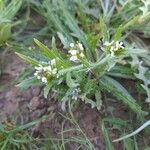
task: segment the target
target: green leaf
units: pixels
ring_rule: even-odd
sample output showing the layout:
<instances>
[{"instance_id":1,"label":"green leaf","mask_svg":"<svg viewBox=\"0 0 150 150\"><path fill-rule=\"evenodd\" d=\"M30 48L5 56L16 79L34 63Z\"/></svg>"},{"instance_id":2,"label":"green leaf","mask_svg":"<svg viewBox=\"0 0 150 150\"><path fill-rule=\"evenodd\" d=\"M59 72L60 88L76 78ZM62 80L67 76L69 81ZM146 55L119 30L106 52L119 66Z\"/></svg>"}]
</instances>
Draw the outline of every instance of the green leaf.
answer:
<instances>
[{"instance_id":1,"label":"green leaf","mask_svg":"<svg viewBox=\"0 0 150 150\"><path fill-rule=\"evenodd\" d=\"M93 108L97 107L96 102L95 103L92 99L88 98L85 94L81 96L81 100L85 102L85 104L90 104L91 106L91 108Z\"/></svg>"},{"instance_id":2,"label":"green leaf","mask_svg":"<svg viewBox=\"0 0 150 150\"><path fill-rule=\"evenodd\" d=\"M44 97L47 98L49 92L53 84L54 83L50 82L44 87Z\"/></svg>"},{"instance_id":3,"label":"green leaf","mask_svg":"<svg viewBox=\"0 0 150 150\"><path fill-rule=\"evenodd\" d=\"M121 131L123 130L121 129L127 127L128 123L128 122L119 118L118 118L107 117L103 119L103 121L107 122L113 125L113 129L117 129Z\"/></svg>"},{"instance_id":4,"label":"green leaf","mask_svg":"<svg viewBox=\"0 0 150 150\"><path fill-rule=\"evenodd\" d=\"M94 79L87 79L85 84L83 85L84 87L84 93L89 94L95 93L95 92L98 88L97 81Z\"/></svg>"},{"instance_id":5,"label":"green leaf","mask_svg":"<svg viewBox=\"0 0 150 150\"><path fill-rule=\"evenodd\" d=\"M129 139L124 140L124 146L125 150L133 150L134 148L134 142L131 138L127 138Z\"/></svg>"},{"instance_id":6,"label":"green leaf","mask_svg":"<svg viewBox=\"0 0 150 150\"><path fill-rule=\"evenodd\" d=\"M8 5L4 7L2 11L0 12L2 16L2 18L6 18L10 20L12 20L13 19L20 8L22 4L22 0L12 0L10 1L9 1Z\"/></svg>"},{"instance_id":7,"label":"green leaf","mask_svg":"<svg viewBox=\"0 0 150 150\"><path fill-rule=\"evenodd\" d=\"M115 41L118 41L121 37L122 36L123 26L121 24L118 29L116 31L113 37L114 42Z\"/></svg>"},{"instance_id":8,"label":"green leaf","mask_svg":"<svg viewBox=\"0 0 150 150\"><path fill-rule=\"evenodd\" d=\"M18 126L14 129L9 132L12 134L18 132L19 132L26 129L38 124L39 123L47 119L49 117L45 116L41 118L33 121L29 123L19 126Z\"/></svg>"},{"instance_id":9,"label":"green leaf","mask_svg":"<svg viewBox=\"0 0 150 150\"><path fill-rule=\"evenodd\" d=\"M96 47L98 42L100 38L100 37L99 33L98 35L93 35L90 33L91 34L87 34L86 37L87 42L91 52L92 52L92 57L93 55L95 60L97 56L96 55Z\"/></svg>"},{"instance_id":10,"label":"green leaf","mask_svg":"<svg viewBox=\"0 0 150 150\"><path fill-rule=\"evenodd\" d=\"M29 88L30 87L41 85L41 81L40 83L39 80L35 77L31 77L33 78L26 79L21 82L22 83L20 83L16 85L22 89L26 89L25 90Z\"/></svg>"},{"instance_id":11,"label":"green leaf","mask_svg":"<svg viewBox=\"0 0 150 150\"><path fill-rule=\"evenodd\" d=\"M17 52L15 52L17 55L27 63L28 63L34 66L38 66L39 64L40 63L36 60L28 56L21 54Z\"/></svg>"},{"instance_id":12,"label":"green leaf","mask_svg":"<svg viewBox=\"0 0 150 150\"><path fill-rule=\"evenodd\" d=\"M58 32L57 33L57 34L61 42L64 46L64 47L68 47L70 45L68 43L70 42L68 40L62 33Z\"/></svg>"},{"instance_id":13,"label":"green leaf","mask_svg":"<svg viewBox=\"0 0 150 150\"><path fill-rule=\"evenodd\" d=\"M109 92L113 95L119 100L121 100L124 104L128 105L129 108L137 114L141 116L141 115L143 116L147 115L147 112L141 110L141 107L137 104L135 100L125 89L119 82L116 84L117 81L116 81L111 78L107 76L103 77L102 77L99 83L100 83L100 87L105 90Z\"/></svg>"},{"instance_id":14,"label":"green leaf","mask_svg":"<svg viewBox=\"0 0 150 150\"><path fill-rule=\"evenodd\" d=\"M99 111L102 105L102 99L101 92L100 91L96 91L95 93L96 105L96 106Z\"/></svg>"},{"instance_id":15,"label":"green leaf","mask_svg":"<svg viewBox=\"0 0 150 150\"><path fill-rule=\"evenodd\" d=\"M36 39L34 39L34 41L44 53L48 58L52 59L58 57L60 57L59 52L55 50L51 50L46 46Z\"/></svg>"},{"instance_id":16,"label":"green leaf","mask_svg":"<svg viewBox=\"0 0 150 150\"><path fill-rule=\"evenodd\" d=\"M114 150L114 149L110 141L109 136L108 130L106 129L104 120L102 120L101 125L101 129L105 142L105 144L107 148L107 150Z\"/></svg>"},{"instance_id":17,"label":"green leaf","mask_svg":"<svg viewBox=\"0 0 150 150\"><path fill-rule=\"evenodd\" d=\"M105 23L103 18L101 16L100 18L100 27L101 33L102 35L100 36L102 36L104 41L109 41L109 31Z\"/></svg>"},{"instance_id":18,"label":"green leaf","mask_svg":"<svg viewBox=\"0 0 150 150\"><path fill-rule=\"evenodd\" d=\"M108 72L105 74L116 77L124 78L128 79L127 78L131 79L135 79L134 75L134 71L130 66L122 65L118 65L117 63L117 65L113 67L110 71L111 72Z\"/></svg>"},{"instance_id":19,"label":"green leaf","mask_svg":"<svg viewBox=\"0 0 150 150\"><path fill-rule=\"evenodd\" d=\"M4 24L0 25L0 44L3 44L5 42L10 38L11 34L11 24Z\"/></svg>"},{"instance_id":20,"label":"green leaf","mask_svg":"<svg viewBox=\"0 0 150 150\"><path fill-rule=\"evenodd\" d=\"M125 24L124 23L123 30L123 31L126 30L130 27L138 23L139 17L140 16L132 16L134 17L130 20Z\"/></svg>"},{"instance_id":21,"label":"green leaf","mask_svg":"<svg viewBox=\"0 0 150 150\"><path fill-rule=\"evenodd\" d=\"M150 91L149 84L150 86L150 81L146 76L147 71L148 73L149 68L148 67L144 67L140 62L138 68L138 73L133 74L139 79L142 80L144 84L141 84L141 85L146 92L147 96L146 102L150 102Z\"/></svg>"},{"instance_id":22,"label":"green leaf","mask_svg":"<svg viewBox=\"0 0 150 150\"><path fill-rule=\"evenodd\" d=\"M72 80L71 73L69 71L66 76L66 85L67 83L68 87L73 88L79 86L78 82L77 84L76 82L73 78Z\"/></svg>"}]
</instances>

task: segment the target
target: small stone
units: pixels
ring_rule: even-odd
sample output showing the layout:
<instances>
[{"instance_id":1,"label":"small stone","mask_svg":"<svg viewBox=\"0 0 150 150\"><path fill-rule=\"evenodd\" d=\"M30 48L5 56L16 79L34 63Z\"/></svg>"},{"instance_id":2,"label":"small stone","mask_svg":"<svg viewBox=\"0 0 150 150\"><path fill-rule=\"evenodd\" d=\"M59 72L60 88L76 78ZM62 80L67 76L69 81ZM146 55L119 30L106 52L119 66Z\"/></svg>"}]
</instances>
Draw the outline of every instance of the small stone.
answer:
<instances>
[{"instance_id":1,"label":"small stone","mask_svg":"<svg viewBox=\"0 0 150 150\"><path fill-rule=\"evenodd\" d=\"M35 88L32 90L32 94L35 96L39 96L41 91L41 89L39 88Z\"/></svg>"},{"instance_id":2,"label":"small stone","mask_svg":"<svg viewBox=\"0 0 150 150\"><path fill-rule=\"evenodd\" d=\"M48 113L49 112L53 112L56 108L56 106L51 106L47 108Z\"/></svg>"},{"instance_id":3,"label":"small stone","mask_svg":"<svg viewBox=\"0 0 150 150\"><path fill-rule=\"evenodd\" d=\"M29 104L29 108L32 110L36 110L40 105L41 104L39 99L40 98L36 96L32 98Z\"/></svg>"}]
</instances>

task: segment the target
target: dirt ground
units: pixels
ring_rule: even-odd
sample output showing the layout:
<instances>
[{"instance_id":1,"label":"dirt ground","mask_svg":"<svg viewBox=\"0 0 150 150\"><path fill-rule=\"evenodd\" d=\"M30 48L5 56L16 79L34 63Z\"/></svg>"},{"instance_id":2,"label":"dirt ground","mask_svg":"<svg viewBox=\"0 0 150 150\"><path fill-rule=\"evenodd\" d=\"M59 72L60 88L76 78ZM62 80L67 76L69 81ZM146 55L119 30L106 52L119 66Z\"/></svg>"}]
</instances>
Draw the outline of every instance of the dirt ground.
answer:
<instances>
[{"instance_id":1,"label":"dirt ground","mask_svg":"<svg viewBox=\"0 0 150 150\"><path fill-rule=\"evenodd\" d=\"M66 112L61 112L61 108L59 103L54 101L49 98L48 100L44 99L42 90L39 88L31 88L26 91L22 91L17 87L16 87L10 83L16 78L19 73L26 65L13 53L9 52L6 57L6 61L3 73L0 77L0 83L1 87L3 86L12 85L2 90L4 91L0 91L0 122L4 122L6 120L16 120L17 117L17 122L18 124L22 123L26 123L34 120L41 117L41 116L51 114L55 114L53 118L42 123L34 128L37 134L41 134L45 131L42 130L48 129L53 136L58 137L63 123L64 123L64 129L67 129L71 126L66 122L63 121L65 120L56 113L60 112L64 114ZM74 113L77 120L80 126L98 150L105 150L104 142L101 134L100 122L104 115L108 115L104 112L106 108L100 111L91 108L83 103L82 102ZM116 116L124 118L128 112L124 106L113 102L112 106L116 108ZM118 137L114 133L110 127L110 135L112 139ZM121 150L120 143L114 145L116 150ZM67 149L76 149L70 145L70 148ZM72 136L71 134L67 136Z\"/></svg>"}]
</instances>

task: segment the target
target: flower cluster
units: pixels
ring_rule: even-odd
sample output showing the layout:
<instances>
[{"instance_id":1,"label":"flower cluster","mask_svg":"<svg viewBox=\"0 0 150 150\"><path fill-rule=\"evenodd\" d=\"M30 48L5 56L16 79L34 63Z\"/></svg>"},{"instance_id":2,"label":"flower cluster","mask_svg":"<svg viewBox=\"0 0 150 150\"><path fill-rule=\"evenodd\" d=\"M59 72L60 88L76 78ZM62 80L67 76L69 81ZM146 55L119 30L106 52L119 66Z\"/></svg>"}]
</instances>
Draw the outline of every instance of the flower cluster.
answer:
<instances>
[{"instance_id":1,"label":"flower cluster","mask_svg":"<svg viewBox=\"0 0 150 150\"><path fill-rule=\"evenodd\" d=\"M107 49L108 48L111 54L111 56L114 56L115 52L118 52L116 51L120 50L124 49L123 42L115 41L117 42L113 41L109 43L107 40L104 44L104 47L105 45Z\"/></svg>"},{"instance_id":2,"label":"flower cluster","mask_svg":"<svg viewBox=\"0 0 150 150\"><path fill-rule=\"evenodd\" d=\"M60 77L58 75L58 68L59 68L57 64L57 60L59 59L52 59L51 61L47 62L40 62L39 65L35 67L36 72L35 70L34 76L35 76L44 83L47 84L48 80L53 79L51 78L58 77L56 78ZM83 54L84 49L82 44L78 42L77 44L71 43L70 44L70 48L69 52L71 55L70 60L76 62L80 60L80 59L85 57L84 52ZM61 68L63 67L62 65Z\"/></svg>"},{"instance_id":3,"label":"flower cluster","mask_svg":"<svg viewBox=\"0 0 150 150\"><path fill-rule=\"evenodd\" d=\"M78 62L80 59L85 57L84 52L83 54L84 49L82 44L78 42L77 44L71 43L70 44L70 48L69 52L71 55L70 60L74 62Z\"/></svg>"},{"instance_id":4,"label":"flower cluster","mask_svg":"<svg viewBox=\"0 0 150 150\"><path fill-rule=\"evenodd\" d=\"M80 92L81 92L80 88L75 88L77 89L74 89L71 95L71 99L76 100L77 100Z\"/></svg>"},{"instance_id":5,"label":"flower cluster","mask_svg":"<svg viewBox=\"0 0 150 150\"><path fill-rule=\"evenodd\" d=\"M41 62L41 64L40 64L36 67L35 68L36 72L34 74L37 78L38 79L42 81L43 83L47 83L49 78L54 77L57 73L58 71L56 65L56 59L52 59L51 61L46 63L47 62Z\"/></svg>"}]
</instances>

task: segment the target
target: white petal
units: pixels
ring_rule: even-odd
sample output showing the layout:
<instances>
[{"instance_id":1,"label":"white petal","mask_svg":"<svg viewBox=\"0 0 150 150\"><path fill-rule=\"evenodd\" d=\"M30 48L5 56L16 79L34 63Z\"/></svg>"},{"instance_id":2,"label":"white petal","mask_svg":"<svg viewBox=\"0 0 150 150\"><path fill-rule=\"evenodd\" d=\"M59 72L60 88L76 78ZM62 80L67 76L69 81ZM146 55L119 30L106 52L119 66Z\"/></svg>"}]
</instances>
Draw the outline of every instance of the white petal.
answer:
<instances>
[{"instance_id":1,"label":"white petal","mask_svg":"<svg viewBox=\"0 0 150 150\"><path fill-rule=\"evenodd\" d=\"M44 68L41 66L39 67L35 67L35 69L40 71Z\"/></svg>"},{"instance_id":2,"label":"white petal","mask_svg":"<svg viewBox=\"0 0 150 150\"><path fill-rule=\"evenodd\" d=\"M74 61L78 61L78 60L77 56L72 56L71 55L70 60L76 62Z\"/></svg>"},{"instance_id":3,"label":"white petal","mask_svg":"<svg viewBox=\"0 0 150 150\"><path fill-rule=\"evenodd\" d=\"M123 42L118 43L120 44L121 47L123 44Z\"/></svg>"},{"instance_id":4,"label":"white petal","mask_svg":"<svg viewBox=\"0 0 150 150\"><path fill-rule=\"evenodd\" d=\"M110 44L107 40L104 44L106 46L110 46Z\"/></svg>"},{"instance_id":5,"label":"white petal","mask_svg":"<svg viewBox=\"0 0 150 150\"><path fill-rule=\"evenodd\" d=\"M46 77L42 77L42 81L43 83L47 83L47 81Z\"/></svg>"},{"instance_id":6,"label":"white petal","mask_svg":"<svg viewBox=\"0 0 150 150\"><path fill-rule=\"evenodd\" d=\"M41 77L39 76L37 76L37 79L41 79Z\"/></svg>"},{"instance_id":7,"label":"white petal","mask_svg":"<svg viewBox=\"0 0 150 150\"><path fill-rule=\"evenodd\" d=\"M78 43L78 46L81 51L85 50L84 49L82 44L80 43Z\"/></svg>"},{"instance_id":8,"label":"white petal","mask_svg":"<svg viewBox=\"0 0 150 150\"><path fill-rule=\"evenodd\" d=\"M51 72L52 70L51 66L49 66L48 65L47 70Z\"/></svg>"},{"instance_id":9,"label":"white petal","mask_svg":"<svg viewBox=\"0 0 150 150\"><path fill-rule=\"evenodd\" d=\"M47 67L43 67L43 70L46 71L47 71Z\"/></svg>"},{"instance_id":10,"label":"white petal","mask_svg":"<svg viewBox=\"0 0 150 150\"><path fill-rule=\"evenodd\" d=\"M114 43L114 39L113 41L109 43L107 40L104 44L106 46L110 46Z\"/></svg>"},{"instance_id":11,"label":"white petal","mask_svg":"<svg viewBox=\"0 0 150 150\"><path fill-rule=\"evenodd\" d=\"M57 73L57 68L56 68L52 70L52 73L55 74Z\"/></svg>"},{"instance_id":12,"label":"white petal","mask_svg":"<svg viewBox=\"0 0 150 150\"><path fill-rule=\"evenodd\" d=\"M120 48L124 49L123 42L120 42Z\"/></svg>"},{"instance_id":13,"label":"white petal","mask_svg":"<svg viewBox=\"0 0 150 150\"><path fill-rule=\"evenodd\" d=\"M111 57L114 57L114 52L112 50L111 55Z\"/></svg>"},{"instance_id":14,"label":"white petal","mask_svg":"<svg viewBox=\"0 0 150 150\"><path fill-rule=\"evenodd\" d=\"M113 52L114 51L114 47L112 46L111 45L110 52Z\"/></svg>"},{"instance_id":15,"label":"white petal","mask_svg":"<svg viewBox=\"0 0 150 150\"><path fill-rule=\"evenodd\" d=\"M84 58L82 57L86 56L82 53L80 53L80 57Z\"/></svg>"},{"instance_id":16,"label":"white petal","mask_svg":"<svg viewBox=\"0 0 150 150\"><path fill-rule=\"evenodd\" d=\"M76 55L77 54L77 50L71 50L68 52L72 55Z\"/></svg>"},{"instance_id":17,"label":"white petal","mask_svg":"<svg viewBox=\"0 0 150 150\"><path fill-rule=\"evenodd\" d=\"M117 49L121 48L124 49L123 42L121 42L117 41L116 43L116 47Z\"/></svg>"},{"instance_id":18,"label":"white petal","mask_svg":"<svg viewBox=\"0 0 150 150\"><path fill-rule=\"evenodd\" d=\"M37 76L38 74L38 72L36 72L35 71L34 76Z\"/></svg>"},{"instance_id":19,"label":"white petal","mask_svg":"<svg viewBox=\"0 0 150 150\"><path fill-rule=\"evenodd\" d=\"M70 43L70 47L73 48L75 46L74 43Z\"/></svg>"},{"instance_id":20,"label":"white petal","mask_svg":"<svg viewBox=\"0 0 150 150\"><path fill-rule=\"evenodd\" d=\"M119 48L120 44L119 46L119 41L116 42L116 47Z\"/></svg>"},{"instance_id":21,"label":"white petal","mask_svg":"<svg viewBox=\"0 0 150 150\"><path fill-rule=\"evenodd\" d=\"M51 62L52 67L54 65L56 65L56 59L52 59Z\"/></svg>"}]
</instances>

